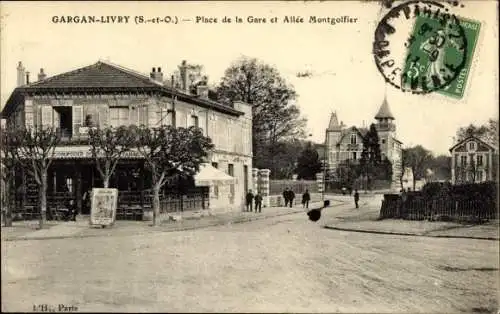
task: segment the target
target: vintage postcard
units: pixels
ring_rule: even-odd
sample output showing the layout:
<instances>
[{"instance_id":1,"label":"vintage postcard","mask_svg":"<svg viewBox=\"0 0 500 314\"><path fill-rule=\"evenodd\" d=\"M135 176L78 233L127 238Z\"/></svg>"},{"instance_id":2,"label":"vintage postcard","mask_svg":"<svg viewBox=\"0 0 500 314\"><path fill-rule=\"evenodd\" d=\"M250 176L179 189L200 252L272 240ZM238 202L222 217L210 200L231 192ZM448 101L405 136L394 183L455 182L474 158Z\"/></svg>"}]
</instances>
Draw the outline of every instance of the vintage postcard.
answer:
<instances>
[{"instance_id":1,"label":"vintage postcard","mask_svg":"<svg viewBox=\"0 0 500 314\"><path fill-rule=\"evenodd\" d=\"M0 3L0 106L1 312L210 312L441 313L498 313L500 240L498 210L499 4L493 0L341 0L337 1L170 1L166 2L4 1Z\"/></svg>"}]
</instances>

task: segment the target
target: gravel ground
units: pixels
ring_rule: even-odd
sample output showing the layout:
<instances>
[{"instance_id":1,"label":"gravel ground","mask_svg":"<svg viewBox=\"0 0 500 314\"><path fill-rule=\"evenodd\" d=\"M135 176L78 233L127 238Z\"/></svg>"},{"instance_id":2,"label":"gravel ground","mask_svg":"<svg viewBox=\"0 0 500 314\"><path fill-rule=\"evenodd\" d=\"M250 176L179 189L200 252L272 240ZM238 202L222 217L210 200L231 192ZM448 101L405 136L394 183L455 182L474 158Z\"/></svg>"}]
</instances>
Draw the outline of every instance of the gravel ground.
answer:
<instances>
[{"instance_id":1,"label":"gravel ground","mask_svg":"<svg viewBox=\"0 0 500 314\"><path fill-rule=\"evenodd\" d=\"M31 241L2 242L2 311L32 311L33 305L45 304L56 307L60 304L77 307L79 311L143 312L147 311L230 312L455 312L494 312L498 307L498 266L499 246L497 241L396 236L333 231L321 228L322 224L348 212L348 206L326 212L319 224L308 221L304 213L278 217L246 223L212 227L200 230L165 233L149 233L143 235Z\"/></svg>"}]
</instances>

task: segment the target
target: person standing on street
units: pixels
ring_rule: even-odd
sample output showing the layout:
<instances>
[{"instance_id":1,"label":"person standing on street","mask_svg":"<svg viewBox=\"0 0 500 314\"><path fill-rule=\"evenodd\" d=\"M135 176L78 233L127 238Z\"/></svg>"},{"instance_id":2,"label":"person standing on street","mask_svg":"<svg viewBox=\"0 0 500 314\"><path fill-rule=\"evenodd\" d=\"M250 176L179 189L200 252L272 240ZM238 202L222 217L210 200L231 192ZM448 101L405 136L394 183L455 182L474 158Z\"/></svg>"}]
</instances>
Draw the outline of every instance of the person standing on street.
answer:
<instances>
[{"instance_id":1,"label":"person standing on street","mask_svg":"<svg viewBox=\"0 0 500 314\"><path fill-rule=\"evenodd\" d=\"M309 202L311 198L309 193L307 188L302 197L302 201L303 207L306 207L304 208L308 209Z\"/></svg>"},{"instance_id":2,"label":"person standing on street","mask_svg":"<svg viewBox=\"0 0 500 314\"><path fill-rule=\"evenodd\" d=\"M252 205L254 197L252 190L249 190L247 194L246 195L246 211L248 212L252 212Z\"/></svg>"},{"instance_id":3,"label":"person standing on street","mask_svg":"<svg viewBox=\"0 0 500 314\"><path fill-rule=\"evenodd\" d=\"M288 188L285 188L285 189L282 195L284 199L285 203L285 207L288 207L289 197L290 196L289 192L290 192Z\"/></svg>"},{"instance_id":4,"label":"person standing on street","mask_svg":"<svg viewBox=\"0 0 500 314\"><path fill-rule=\"evenodd\" d=\"M259 191L254 199L255 199L255 210L256 214L257 212L261 213L262 203L263 198Z\"/></svg>"},{"instance_id":5,"label":"person standing on street","mask_svg":"<svg viewBox=\"0 0 500 314\"><path fill-rule=\"evenodd\" d=\"M359 203L359 194L356 188L354 195L354 200L356 208L359 208L358 201Z\"/></svg>"},{"instance_id":6,"label":"person standing on street","mask_svg":"<svg viewBox=\"0 0 500 314\"><path fill-rule=\"evenodd\" d=\"M291 191L290 189L289 194L289 204L291 209L293 205L293 201L295 197L295 194L292 189Z\"/></svg>"}]
</instances>

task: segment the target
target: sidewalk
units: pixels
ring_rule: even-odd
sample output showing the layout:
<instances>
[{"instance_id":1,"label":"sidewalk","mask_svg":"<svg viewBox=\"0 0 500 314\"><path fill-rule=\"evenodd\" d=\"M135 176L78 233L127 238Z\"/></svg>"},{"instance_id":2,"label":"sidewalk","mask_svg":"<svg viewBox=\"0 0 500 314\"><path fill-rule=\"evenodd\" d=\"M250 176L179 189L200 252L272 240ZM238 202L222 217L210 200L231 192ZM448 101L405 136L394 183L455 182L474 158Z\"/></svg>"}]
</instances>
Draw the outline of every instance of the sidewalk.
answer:
<instances>
[{"instance_id":1,"label":"sidewalk","mask_svg":"<svg viewBox=\"0 0 500 314\"><path fill-rule=\"evenodd\" d=\"M464 238L486 240L500 240L499 229L499 221L495 220L482 224L467 224L454 222L432 221L420 221L396 219L390 219L378 220L380 207L376 205L378 200L373 201L363 205L367 205L354 210L351 208L343 210L337 213L335 219L326 222L323 228L342 231L384 234L435 237L458 238Z\"/></svg>"},{"instance_id":2,"label":"sidewalk","mask_svg":"<svg viewBox=\"0 0 500 314\"><path fill-rule=\"evenodd\" d=\"M297 206L292 208L278 207L263 208L262 213L246 212L230 212L201 217L195 213L184 213L182 221L167 221L158 226L151 226L151 221L116 221L113 227L102 228L93 226L89 226L88 218L81 218L74 222L47 222L45 228L40 230L36 230L37 221L29 222L15 222L12 227L2 227L2 241L31 240L77 238L107 236L117 236L138 235L153 232L172 232L197 229L233 223L242 223L257 220L280 216L307 212L301 207ZM310 208L320 207L322 203L311 203ZM341 204L341 201L333 201L331 205Z\"/></svg>"}]
</instances>

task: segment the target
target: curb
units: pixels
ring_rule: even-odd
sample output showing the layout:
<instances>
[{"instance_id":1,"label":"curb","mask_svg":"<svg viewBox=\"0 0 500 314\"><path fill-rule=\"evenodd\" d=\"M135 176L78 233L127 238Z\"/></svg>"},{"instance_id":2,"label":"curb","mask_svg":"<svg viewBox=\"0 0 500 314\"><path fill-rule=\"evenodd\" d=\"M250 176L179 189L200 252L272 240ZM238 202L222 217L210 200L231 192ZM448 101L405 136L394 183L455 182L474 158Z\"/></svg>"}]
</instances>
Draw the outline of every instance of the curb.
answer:
<instances>
[{"instance_id":1,"label":"curb","mask_svg":"<svg viewBox=\"0 0 500 314\"><path fill-rule=\"evenodd\" d=\"M125 234L128 236L148 233L155 232L176 232L192 230L200 229L217 226L229 224L236 224L243 223L260 220L293 214L302 213L304 210L296 210L289 212L283 213L279 213L275 215L269 216L263 216L251 217L245 218L241 220L235 220L223 221L200 226L196 226L178 227L170 229L164 230L156 230L154 229L146 230L146 232ZM31 237L21 236L9 238L2 239L2 242L27 241L28 240L53 240L58 239L81 238L102 237L111 236L108 234L94 234L82 235L76 234L74 235L55 236L41 237Z\"/></svg>"},{"instance_id":2,"label":"curb","mask_svg":"<svg viewBox=\"0 0 500 314\"><path fill-rule=\"evenodd\" d=\"M367 233L374 234L394 235L405 236L424 237L435 238L449 238L466 239L483 240L496 241L500 241L500 238L486 237L480 237L464 236L432 235L420 233L410 233L388 232L384 231L366 230L353 229L333 227L331 226L323 226L325 229L349 232Z\"/></svg>"}]
</instances>

